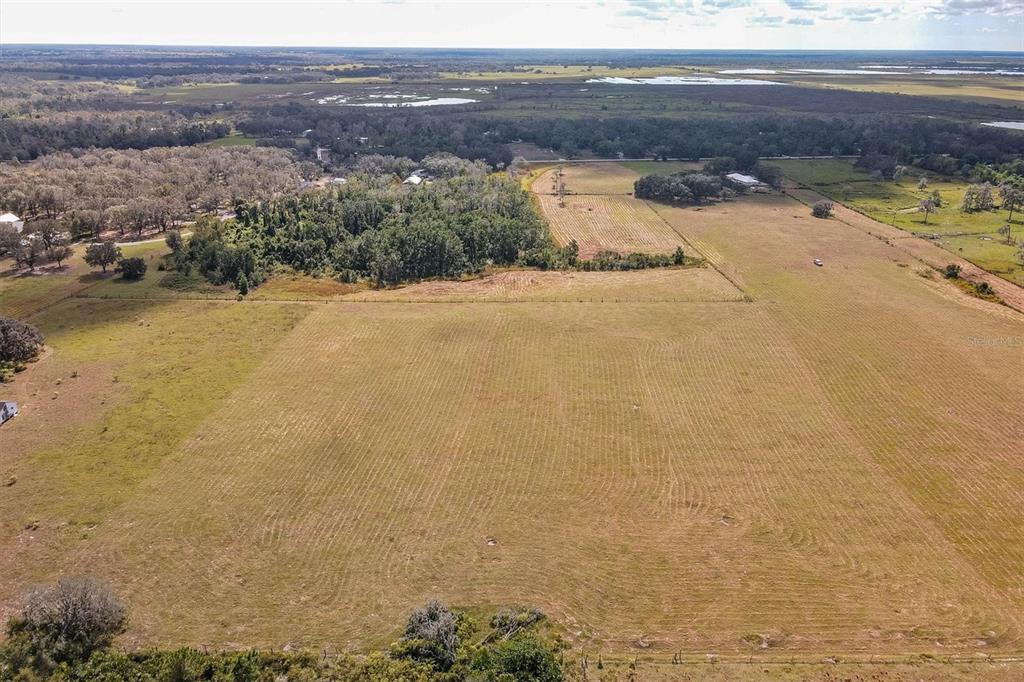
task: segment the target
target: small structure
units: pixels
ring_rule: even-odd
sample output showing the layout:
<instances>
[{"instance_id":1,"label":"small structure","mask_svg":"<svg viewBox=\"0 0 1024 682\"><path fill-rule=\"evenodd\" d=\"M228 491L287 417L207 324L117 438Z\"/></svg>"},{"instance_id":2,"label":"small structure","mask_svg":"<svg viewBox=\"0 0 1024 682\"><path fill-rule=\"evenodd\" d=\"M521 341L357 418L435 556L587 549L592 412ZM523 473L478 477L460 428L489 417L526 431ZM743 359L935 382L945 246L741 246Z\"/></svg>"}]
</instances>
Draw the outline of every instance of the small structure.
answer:
<instances>
[{"instance_id":1,"label":"small structure","mask_svg":"<svg viewBox=\"0 0 1024 682\"><path fill-rule=\"evenodd\" d=\"M15 214L8 212L0 215L0 228L5 227L11 227L17 233L21 233L24 227L24 221Z\"/></svg>"},{"instance_id":2,"label":"small structure","mask_svg":"<svg viewBox=\"0 0 1024 682\"><path fill-rule=\"evenodd\" d=\"M334 185L343 185L347 183L347 179L342 177L333 177L329 182L329 184Z\"/></svg>"},{"instance_id":3,"label":"small structure","mask_svg":"<svg viewBox=\"0 0 1024 682\"><path fill-rule=\"evenodd\" d=\"M419 185L423 182L423 178L421 176L414 173L412 174L403 181L403 184L406 184L415 186Z\"/></svg>"},{"instance_id":4,"label":"small structure","mask_svg":"<svg viewBox=\"0 0 1024 682\"><path fill-rule=\"evenodd\" d=\"M18 414L18 408L16 403L12 401L0 401L0 424L2 424L9 420Z\"/></svg>"},{"instance_id":5,"label":"small structure","mask_svg":"<svg viewBox=\"0 0 1024 682\"><path fill-rule=\"evenodd\" d=\"M315 148L315 154L317 161L321 163L326 164L330 162L330 149L325 147L319 146Z\"/></svg>"},{"instance_id":6,"label":"small structure","mask_svg":"<svg viewBox=\"0 0 1024 682\"><path fill-rule=\"evenodd\" d=\"M733 172L725 175L725 179L736 185L746 189L751 189L766 188L767 186L755 177L741 173Z\"/></svg>"}]
</instances>

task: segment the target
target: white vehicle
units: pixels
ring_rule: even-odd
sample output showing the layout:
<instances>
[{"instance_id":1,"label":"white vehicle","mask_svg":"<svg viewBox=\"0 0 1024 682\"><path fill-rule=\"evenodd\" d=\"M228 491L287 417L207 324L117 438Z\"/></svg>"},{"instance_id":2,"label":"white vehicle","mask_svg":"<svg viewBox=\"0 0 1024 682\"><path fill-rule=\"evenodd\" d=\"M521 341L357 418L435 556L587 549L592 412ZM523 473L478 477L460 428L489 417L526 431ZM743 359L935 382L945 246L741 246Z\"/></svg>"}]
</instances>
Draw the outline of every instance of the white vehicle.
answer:
<instances>
[{"instance_id":1,"label":"white vehicle","mask_svg":"<svg viewBox=\"0 0 1024 682\"><path fill-rule=\"evenodd\" d=\"M820 259L817 259L817 258L813 260L813 262L816 266L821 267L823 266L823 261Z\"/></svg>"}]
</instances>

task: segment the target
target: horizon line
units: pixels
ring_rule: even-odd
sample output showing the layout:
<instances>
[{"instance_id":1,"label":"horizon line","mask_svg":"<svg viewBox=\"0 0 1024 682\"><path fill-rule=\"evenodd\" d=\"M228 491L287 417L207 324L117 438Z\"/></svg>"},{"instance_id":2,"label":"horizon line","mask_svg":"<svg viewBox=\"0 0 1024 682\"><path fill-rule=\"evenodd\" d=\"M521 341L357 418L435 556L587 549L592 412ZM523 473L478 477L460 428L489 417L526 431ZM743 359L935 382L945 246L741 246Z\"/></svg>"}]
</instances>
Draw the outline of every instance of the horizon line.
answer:
<instances>
[{"instance_id":1,"label":"horizon line","mask_svg":"<svg viewBox=\"0 0 1024 682\"><path fill-rule=\"evenodd\" d=\"M1024 55L1024 50L980 50L949 48L804 48L800 47L786 48L713 48L587 47L528 47L506 46L499 47L455 46L375 45L370 46L340 45L254 44L175 43L65 42L17 42L0 40L0 47L136 47L159 48L237 48L260 49L266 48L285 49L346 50L469 50L499 52L516 50L527 51L599 52L624 51L647 52L680 52L684 53L705 52L734 53L781 53L814 52L822 53L863 52L875 53L882 52L905 53L955 53L1009 55Z\"/></svg>"}]
</instances>

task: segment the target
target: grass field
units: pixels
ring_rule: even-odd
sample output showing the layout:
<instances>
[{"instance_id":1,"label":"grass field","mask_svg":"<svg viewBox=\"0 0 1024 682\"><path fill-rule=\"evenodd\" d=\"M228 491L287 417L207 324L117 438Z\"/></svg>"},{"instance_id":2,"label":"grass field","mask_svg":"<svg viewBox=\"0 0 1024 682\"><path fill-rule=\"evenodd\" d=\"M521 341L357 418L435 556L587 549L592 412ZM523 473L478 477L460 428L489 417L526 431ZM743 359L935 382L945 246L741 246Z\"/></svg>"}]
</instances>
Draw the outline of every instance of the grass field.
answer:
<instances>
[{"instance_id":1,"label":"grass field","mask_svg":"<svg viewBox=\"0 0 1024 682\"><path fill-rule=\"evenodd\" d=\"M577 241L581 258L591 258L598 252L608 250L624 253L670 253L680 246L687 248L685 241L646 203L631 196L634 181L641 176L636 172L619 164L596 163L559 166L546 171L533 180L531 186L540 205L550 223L553 235L559 244L566 244L571 240ZM560 181L568 194L561 200L557 194Z\"/></svg>"},{"instance_id":2,"label":"grass field","mask_svg":"<svg viewBox=\"0 0 1024 682\"><path fill-rule=\"evenodd\" d=\"M17 480L0 492L0 607L7 615L24 587L69 567L105 576L133 605L128 645L186 643L231 647L303 645L358 649L387 642L408 608L434 595L461 606L531 603L552 616L581 651L627 656L666 663L641 679L741 679L762 669L668 666L671 656L763 661L791 679L807 679L790 661L1008 657L1024 651L1024 441L1019 415L1024 315L971 297L940 279L918 276L919 263L888 243L838 220L815 220L797 200L772 194L694 210L642 204L653 218L612 215L604 228L656 242L667 229L714 267L629 273L501 273L464 283L430 283L384 292L325 292L323 302L237 301L69 299L28 317L46 331L51 351L11 385L26 411L0 430L0 476ZM822 680L892 671L892 679L958 679L972 669L904 666L824 669ZM573 287L603 292L580 304ZM1021 668L984 668L1010 680Z\"/></svg>"},{"instance_id":3,"label":"grass field","mask_svg":"<svg viewBox=\"0 0 1024 682\"><path fill-rule=\"evenodd\" d=\"M1019 285L1024 285L1024 266L1017 262L1015 255L1017 246L1006 243L997 230L1007 222L1008 212L1000 210L966 213L959 210L968 184L959 180L937 177L933 173L912 169L899 182L872 181L868 174L854 167L849 160L783 160L777 162L790 178L875 219L913 234L934 236L934 242L984 269ZM917 210L920 200L927 197L938 190L944 206L926 217ZM1024 239L1024 216L1015 215L1012 227L1014 239ZM929 176L928 188L922 191L916 188L920 176Z\"/></svg>"},{"instance_id":4,"label":"grass field","mask_svg":"<svg viewBox=\"0 0 1024 682\"><path fill-rule=\"evenodd\" d=\"M1024 89L1018 79L987 77L980 79L976 77L942 77L922 75L916 77L903 75L892 78L864 76L821 77L810 79L802 75L786 81L797 85L833 88L857 91L876 92L946 98L1016 106L1024 99Z\"/></svg>"}]
</instances>

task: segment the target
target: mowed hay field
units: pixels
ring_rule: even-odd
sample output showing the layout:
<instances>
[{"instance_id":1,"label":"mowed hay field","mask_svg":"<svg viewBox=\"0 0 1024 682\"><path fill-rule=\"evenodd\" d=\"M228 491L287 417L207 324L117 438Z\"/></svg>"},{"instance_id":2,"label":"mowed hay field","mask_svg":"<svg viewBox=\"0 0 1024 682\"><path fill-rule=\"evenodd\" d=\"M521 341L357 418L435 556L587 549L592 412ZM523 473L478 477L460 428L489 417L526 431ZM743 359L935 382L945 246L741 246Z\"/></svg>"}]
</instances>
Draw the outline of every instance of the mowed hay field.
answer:
<instances>
[{"instance_id":1,"label":"mowed hay field","mask_svg":"<svg viewBox=\"0 0 1024 682\"><path fill-rule=\"evenodd\" d=\"M462 300L437 292L417 302L250 302L71 300L33 317L49 334L53 353L17 379L24 393L53 391L48 362L60 357L90 374L105 366L122 394L111 406L82 401L92 416L60 434L37 433L34 447L11 454L10 444L36 422L33 409L0 430L0 472L18 482L0 490L0 603L7 609L26 586L65 571L96 573L111 581L133 606L128 645L188 643L230 647L304 645L359 649L389 641L407 610L433 596L468 607L521 603L537 606L565 626L567 638L582 650L668 661L673 654L783 660L1014 656L1024 651L1024 433L1021 419L1024 316L917 273L923 267L898 249L839 220L812 220L807 207L786 196L764 196L693 210L649 205L651 213L741 288L748 300L658 300L628 295L646 273L609 273L609 282L623 291L622 301ZM101 448L123 432L134 434L147 456L139 463L132 448ZM212 351L225 345L236 366L220 367ZM166 337L168 352L132 352ZM186 415L168 432L162 413ZM189 399L187 388L209 385L218 386Z\"/></svg>"},{"instance_id":2,"label":"mowed hay field","mask_svg":"<svg viewBox=\"0 0 1024 682\"><path fill-rule=\"evenodd\" d=\"M554 238L561 246L576 240L581 258L590 258L602 251L654 253L670 253L680 246L686 249L685 241L647 203L632 196L633 182L641 175L619 164L595 163L558 167L544 172L533 181L531 187L542 210L549 221ZM558 197L558 185L561 180L567 195Z\"/></svg>"}]
</instances>

